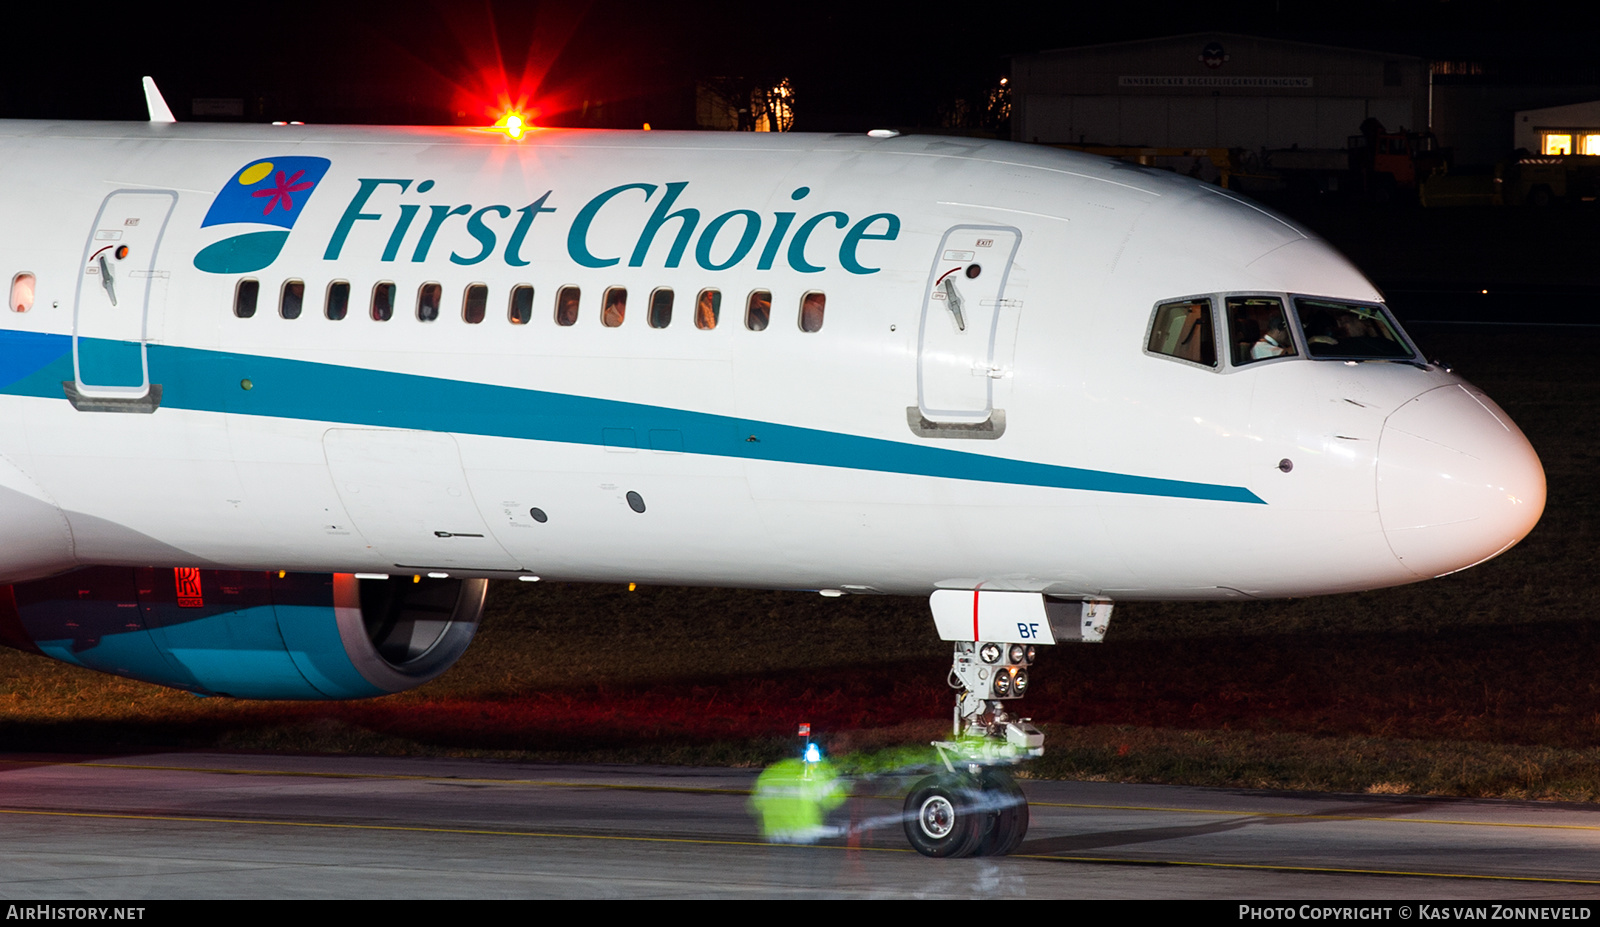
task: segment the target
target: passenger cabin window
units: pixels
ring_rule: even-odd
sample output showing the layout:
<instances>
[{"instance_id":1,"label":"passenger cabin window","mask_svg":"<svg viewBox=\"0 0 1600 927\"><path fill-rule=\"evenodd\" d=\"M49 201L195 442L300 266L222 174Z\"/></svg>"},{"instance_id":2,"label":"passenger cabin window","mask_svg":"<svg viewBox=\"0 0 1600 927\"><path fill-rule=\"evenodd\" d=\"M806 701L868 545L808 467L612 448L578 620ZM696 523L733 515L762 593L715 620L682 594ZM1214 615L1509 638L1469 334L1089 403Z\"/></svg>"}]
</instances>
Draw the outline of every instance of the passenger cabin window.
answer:
<instances>
[{"instance_id":1,"label":"passenger cabin window","mask_svg":"<svg viewBox=\"0 0 1600 927\"><path fill-rule=\"evenodd\" d=\"M442 297L442 285L436 282L423 283L419 288L416 310L416 314L419 321L426 322L434 321L438 319Z\"/></svg>"},{"instance_id":2,"label":"passenger cabin window","mask_svg":"<svg viewBox=\"0 0 1600 927\"><path fill-rule=\"evenodd\" d=\"M559 326L567 327L575 324L579 315L580 288L573 286L562 287L558 292L556 303L556 321Z\"/></svg>"},{"instance_id":3,"label":"passenger cabin window","mask_svg":"<svg viewBox=\"0 0 1600 927\"><path fill-rule=\"evenodd\" d=\"M1282 300L1276 297L1254 296L1238 296L1225 299L1231 337L1231 361L1234 366L1242 366L1256 361L1280 357L1296 356L1298 352L1289 329Z\"/></svg>"},{"instance_id":4,"label":"passenger cabin window","mask_svg":"<svg viewBox=\"0 0 1600 927\"><path fill-rule=\"evenodd\" d=\"M416 321L421 322L433 322L438 319L438 306L445 297L445 289L436 283L422 283L421 287L416 288Z\"/></svg>"},{"instance_id":5,"label":"passenger cabin window","mask_svg":"<svg viewBox=\"0 0 1600 927\"><path fill-rule=\"evenodd\" d=\"M466 288L463 295L462 316L464 322L468 324L479 324L483 322L486 316L488 296L488 286L483 284L472 284Z\"/></svg>"},{"instance_id":6,"label":"passenger cabin window","mask_svg":"<svg viewBox=\"0 0 1600 927\"><path fill-rule=\"evenodd\" d=\"M704 289L698 294L696 305L694 321L696 328L704 330L712 330L716 328L720 315L721 292L717 289Z\"/></svg>"},{"instance_id":7,"label":"passenger cabin window","mask_svg":"<svg viewBox=\"0 0 1600 927\"><path fill-rule=\"evenodd\" d=\"M280 295L280 316L284 319L289 320L298 319L302 313L305 286L303 280L291 279L283 284Z\"/></svg>"},{"instance_id":8,"label":"passenger cabin window","mask_svg":"<svg viewBox=\"0 0 1600 927\"><path fill-rule=\"evenodd\" d=\"M512 288L508 310L508 319L512 324L519 325L527 324L531 321L535 294L534 286L526 285L520 285Z\"/></svg>"},{"instance_id":9,"label":"passenger cabin window","mask_svg":"<svg viewBox=\"0 0 1600 927\"><path fill-rule=\"evenodd\" d=\"M256 311L259 292L259 281L247 278L239 281L236 288L234 310L235 316L242 319L253 317Z\"/></svg>"},{"instance_id":10,"label":"passenger cabin window","mask_svg":"<svg viewBox=\"0 0 1600 927\"><path fill-rule=\"evenodd\" d=\"M1316 358L1361 359L1410 359L1414 354L1380 307L1310 298L1295 298L1294 303L1310 356Z\"/></svg>"},{"instance_id":11,"label":"passenger cabin window","mask_svg":"<svg viewBox=\"0 0 1600 927\"><path fill-rule=\"evenodd\" d=\"M370 309L371 317L374 321L385 322L391 319L393 315L397 285L388 281L376 283L373 289Z\"/></svg>"},{"instance_id":12,"label":"passenger cabin window","mask_svg":"<svg viewBox=\"0 0 1600 927\"><path fill-rule=\"evenodd\" d=\"M335 321L342 320L348 315L350 291L350 285L347 281L338 280L330 282L327 290L325 302L325 318Z\"/></svg>"},{"instance_id":13,"label":"passenger cabin window","mask_svg":"<svg viewBox=\"0 0 1600 927\"><path fill-rule=\"evenodd\" d=\"M612 287L605 290L603 302L602 323L605 327L619 327L625 319L626 312L627 292L625 288L619 287Z\"/></svg>"},{"instance_id":14,"label":"passenger cabin window","mask_svg":"<svg viewBox=\"0 0 1600 927\"><path fill-rule=\"evenodd\" d=\"M1217 364L1211 299L1193 299L1160 304L1155 311L1147 346L1149 352L1216 368Z\"/></svg>"},{"instance_id":15,"label":"passenger cabin window","mask_svg":"<svg viewBox=\"0 0 1600 927\"><path fill-rule=\"evenodd\" d=\"M824 293L814 291L806 293L802 298L799 319L799 327L801 331L811 333L819 331L823 324L826 297Z\"/></svg>"},{"instance_id":16,"label":"passenger cabin window","mask_svg":"<svg viewBox=\"0 0 1600 927\"><path fill-rule=\"evenodd\" d=\"M10 291L9 304L12 311L20 313L29 311L33 305L35 293L36 279L33 273L24 272L14 275Z\"/></svg>"},{"instance_id":17,"label":"passenger cabin window","mask_svg":"<svg viewBox=\"0 0 1600 927\"><path fill-rule=\"evenodd\" d=\"M671 321L674 295L672 289L663 287L655 290L651 293L648 321L651 328L661 329L668 327Z\"/></svg>"},{"instance_id":18,"label":"passenger cabin window","mask_svg":"<svg viewBox=\"0 0 1600 927\"><path fill-rule=\"evenodd\" d=\"M745 318L745 323L748 330L755 331L762 331L766 329L770 320L771 302L771 291L758 290L753 292L748 296Z\"/></svg>"}]
</instances>

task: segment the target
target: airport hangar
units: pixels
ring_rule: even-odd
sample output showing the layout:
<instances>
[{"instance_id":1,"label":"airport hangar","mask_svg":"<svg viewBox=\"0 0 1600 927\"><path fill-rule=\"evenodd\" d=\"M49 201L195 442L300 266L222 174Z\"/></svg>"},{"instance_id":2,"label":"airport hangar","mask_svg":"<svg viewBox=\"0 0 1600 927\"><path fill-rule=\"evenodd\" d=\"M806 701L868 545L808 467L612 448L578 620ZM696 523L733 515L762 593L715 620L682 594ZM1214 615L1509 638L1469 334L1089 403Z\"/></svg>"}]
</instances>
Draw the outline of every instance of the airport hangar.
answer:
<instances>
[{"instance_id":1,"label":"airport hangar","mask_svg":"<svg viewBox=\"0 0 1600 927\"><path fill-rule=\"evenodd\" d=\"M1519 145L1536 153L1568 136L1571 153L1581 153L1589 135L1600 152L1600 84L1593 78L1515 77L1492 61L1433 58L1220 32L1207 32L1152 39L1014 54L1011 58L1011 138L1048 144L1244 150L1345 149L1370 117L1390 132L1434 132L1440 145L1453 150L1455 165L1491 165Z\"/></svg>"}]
</instances>

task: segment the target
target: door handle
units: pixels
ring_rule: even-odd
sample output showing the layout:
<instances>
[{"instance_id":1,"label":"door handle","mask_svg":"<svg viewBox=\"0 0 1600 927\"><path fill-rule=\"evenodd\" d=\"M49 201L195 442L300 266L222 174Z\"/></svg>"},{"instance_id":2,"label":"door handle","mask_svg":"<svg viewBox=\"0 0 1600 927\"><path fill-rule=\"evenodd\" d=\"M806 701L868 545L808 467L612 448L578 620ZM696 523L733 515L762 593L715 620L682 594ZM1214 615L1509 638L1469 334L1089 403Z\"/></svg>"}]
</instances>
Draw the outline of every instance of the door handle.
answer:
<instances>
[{"instance_id":1,"label":"door handle","mask_svg":"<svg viewBox=\"0 0 1600 927\"><path fill-rule=\"evenodd\" d=\"M113 307L117 306L117 302L111 268L111 266L102 253L98 258L98 260L102 285L106 291Z\"/></svg>"},{"instance_id":2,"label":"door handle","mask_svg":"<svg viewBox=\"0 0 1600 927\"><path fill-rule=\"evenodd\" d=\"M965 332L964 301L956 287L952 276L946 276L941 283L946 297L945 301L948 307L953 314L959 330Z\"/></svg>"}]
</instances>

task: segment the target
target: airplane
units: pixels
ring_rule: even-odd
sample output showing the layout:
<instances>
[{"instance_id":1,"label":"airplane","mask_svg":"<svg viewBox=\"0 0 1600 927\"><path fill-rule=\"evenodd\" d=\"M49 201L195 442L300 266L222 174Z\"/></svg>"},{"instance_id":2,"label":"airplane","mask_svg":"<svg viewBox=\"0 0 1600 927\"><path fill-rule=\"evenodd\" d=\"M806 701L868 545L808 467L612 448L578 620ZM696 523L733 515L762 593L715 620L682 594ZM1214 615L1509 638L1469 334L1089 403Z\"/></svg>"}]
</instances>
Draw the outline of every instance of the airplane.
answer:
<instances>
[{"instance_id":1,"label":"airplane","mask_svg":"<svg viewBox=\"0 0 1600 927\"><path fill-rule=\"evenodd\" d=\"M1005 768L1042 752L1042 734L1015 712L1038 646L1103 640L1115 601L1294 598L1411 583L1464 569L1502 553L1531 531L1545 505L1544 471L1523 433L1487 395L1417 350L1370 281L1314 233L1229 191L1194 179L1038 145L892 132L822 135L491 128L391 128L177 123L148 78L149 123L0 122L0 282L9 295L0 330L0 642L72 664L206 695L264 699L348 699L405 691L444 673L473 639L489 579L656 583L928 596L937 632L952 644L953 734L938 746L946 768L911 789L904 829L919 853L937 857L1009 853L1027 830L1026 804Z\"/></svg>"}]
</instances>

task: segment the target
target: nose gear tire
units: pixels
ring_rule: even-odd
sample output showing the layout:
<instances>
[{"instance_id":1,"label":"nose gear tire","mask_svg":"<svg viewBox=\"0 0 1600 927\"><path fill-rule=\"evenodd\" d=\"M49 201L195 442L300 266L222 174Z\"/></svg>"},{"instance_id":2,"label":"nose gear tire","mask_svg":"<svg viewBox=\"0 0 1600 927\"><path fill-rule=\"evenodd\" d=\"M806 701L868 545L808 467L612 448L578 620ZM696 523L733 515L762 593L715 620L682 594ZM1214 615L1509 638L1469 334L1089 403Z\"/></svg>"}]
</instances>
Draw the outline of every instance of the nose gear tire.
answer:
<instances>
[{"instance_id":1,"label":"nose gear tire","mask_svg":"<svg viewBox=\"0 0 1600 927\"><path fill-rule=\"evenodd\" d=\"M1014 851L1026 834L1030 822L1029 807L1021 789L1010 774L999 768L986 768L979 775L979 783L983 791L984 805L994 809L987 815L986 828L974 851L975 856L1004 856Z\"/></svg>"},{"instance_id":2,"label":"nose gear tire","mask_svg":"<svg viewBox=\"0 0 1600 927\"><path fill-rule=\"evenodd\" d=\"M956 774L944 774L921 779L912 789L905 802L904 830L911 845L922 855L935 858L958 858L972 855L986 832L989 815L981 810L978 784L973 777Z\"/></svg>"}]
</instances>

